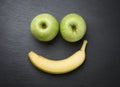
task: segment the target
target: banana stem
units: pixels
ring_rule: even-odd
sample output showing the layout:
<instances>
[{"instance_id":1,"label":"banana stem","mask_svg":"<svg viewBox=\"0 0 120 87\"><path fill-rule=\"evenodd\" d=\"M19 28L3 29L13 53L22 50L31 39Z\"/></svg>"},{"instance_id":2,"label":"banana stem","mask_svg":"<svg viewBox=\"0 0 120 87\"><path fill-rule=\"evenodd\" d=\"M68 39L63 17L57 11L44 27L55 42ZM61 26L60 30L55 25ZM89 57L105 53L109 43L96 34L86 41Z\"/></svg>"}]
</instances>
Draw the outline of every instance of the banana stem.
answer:
<instances>
[{"instance_id":1,"label":"banana stem","mask_svg":"<svg viewBox=\"0 0 120 87\"><path fill-rule=\"evenodd\" d=\"M88 41L86 39L85 41L84 39L83 44L80 50L85 51Z\"/></svg>"}]
</instances>

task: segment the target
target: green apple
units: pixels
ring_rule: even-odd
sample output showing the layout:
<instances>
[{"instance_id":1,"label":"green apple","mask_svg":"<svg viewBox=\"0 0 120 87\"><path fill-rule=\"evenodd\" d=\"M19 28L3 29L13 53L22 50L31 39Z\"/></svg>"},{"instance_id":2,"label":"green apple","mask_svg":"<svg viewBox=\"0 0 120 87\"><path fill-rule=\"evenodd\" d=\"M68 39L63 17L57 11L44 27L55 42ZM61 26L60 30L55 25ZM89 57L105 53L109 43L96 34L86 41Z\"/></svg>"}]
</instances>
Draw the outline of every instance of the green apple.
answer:
<instances>
[{"instance_id":1,"label":"green apple","mask_svg":"<svg viewBox=\"0 0 120 87\"><path fill-rule=\"evenodd\" d=\"M60 27L60 31L63 38L64 39L69 42L76 42L83 38L84 34L85 36L86 30L86 24L84 19L79 15L75 13L72 13L67 15L61 20Z\"/></svg>"},{"instance_id":2,"label":"green apple","mask_svg":"<svg viewBox=\"0 0 120 87\"><path fill-rule=\"evenodd\" d=\"M31 23L31 27L30 25L31 31L32 33L35 38L41 41L46 41L44 42L50 41L55 38L59 31L59 24L55 17L50 14L44 13L42 14L40 14L34 18L33 19Z\"/></svg>"}]
</instances>

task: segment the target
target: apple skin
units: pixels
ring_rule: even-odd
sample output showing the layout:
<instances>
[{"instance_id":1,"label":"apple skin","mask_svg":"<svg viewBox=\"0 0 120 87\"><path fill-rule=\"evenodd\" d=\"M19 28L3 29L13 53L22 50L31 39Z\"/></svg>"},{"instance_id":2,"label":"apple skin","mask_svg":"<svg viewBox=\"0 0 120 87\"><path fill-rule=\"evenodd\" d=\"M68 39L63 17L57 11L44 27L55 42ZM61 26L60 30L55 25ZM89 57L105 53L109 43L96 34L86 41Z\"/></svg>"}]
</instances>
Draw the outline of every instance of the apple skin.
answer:
<instances>
[{"instance_id":1,"label":"apple skin","mask_svg":"<svg viewBox=\"0 0 120 87\"><path fill-rule=\"evenodd\" d=\"M53 40L55 38L59 31L59 24L55 17L50 14L46 13L42 13L44 14L40 14L33 18L33 19L30 26L31 30L32 33L34 37L40 41L46 42L49 41Z\"/></svg>"},{"instance_id":2,"label":"apple skin","mask_svg":"<svg viewBox=\"0 0 120 87\"><path fill-rule=\"evenodd\" d=\"M76 42L82 39L86 32L86 24L84 19L79 15L75 13L72 13L67 15L61 20L60 27L60 31L63 38L65 40L69 42Z\"/></svg>"}]
</instances>

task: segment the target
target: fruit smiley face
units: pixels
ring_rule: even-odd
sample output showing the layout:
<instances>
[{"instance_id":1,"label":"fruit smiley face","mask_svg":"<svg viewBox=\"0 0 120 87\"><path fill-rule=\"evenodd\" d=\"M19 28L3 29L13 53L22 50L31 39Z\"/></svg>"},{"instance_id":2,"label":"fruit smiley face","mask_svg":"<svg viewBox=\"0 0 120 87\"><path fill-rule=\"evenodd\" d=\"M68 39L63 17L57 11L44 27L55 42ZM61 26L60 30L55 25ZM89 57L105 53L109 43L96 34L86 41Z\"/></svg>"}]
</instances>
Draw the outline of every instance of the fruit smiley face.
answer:
<instances>
[{"instance_id":1,"label":"fruit smiley face","mask_svg":"<svg viewBox=\"0 0 120 87\"><path fill-rule=\"evenodd\" d=\"M86 40L84 40L83 44L80 50L79 50L72 55L62 60L55 60L49 59L40 55L36 54L35 52L31 51L28 54L28 56L32 64L39 69L45 72L52 74L62 74L70 72L74 70L83 64L84 60L85 62L86 55L85 51L87 44L88 41ZM55 18L52 15L48 14L40 14L33 19L31 23L31 31L34 37L39 40L41 41L45 41L45 42L53 40L58 33L59 31L59 24ZM86 32L86 24L84 20L80 15L76 14L72 13L74 14L69 14L63 18L60 24L60 32L64 40L68 41L69 42L76 42L83 38Z\"/></svg>"}]
</instances>

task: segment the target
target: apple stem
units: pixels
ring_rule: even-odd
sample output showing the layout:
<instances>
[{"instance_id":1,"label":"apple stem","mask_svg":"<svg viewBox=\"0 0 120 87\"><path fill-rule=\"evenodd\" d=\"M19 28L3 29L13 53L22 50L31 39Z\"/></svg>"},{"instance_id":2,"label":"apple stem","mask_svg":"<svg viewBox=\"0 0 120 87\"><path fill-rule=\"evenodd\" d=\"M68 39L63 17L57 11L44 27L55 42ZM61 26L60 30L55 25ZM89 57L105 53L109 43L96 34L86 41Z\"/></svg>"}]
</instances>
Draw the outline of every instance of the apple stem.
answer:
<instances>
[{"instance_id":1,"label":"apple stem","mask_svg":"<svg viewBox=\"0 0 120 87\"><path fill-rule=\"evenodd\" d=\"M86 40L84 40L82 46L80 50L85 51L88 41Z\"/></svg>"},{"instance_id":2,"label":"apple stem","mask_svg":"<svg viewBox=\"0 0 120 87\"><path fill-rule=\"evenodd\" d=\"M72 31L75 32L76 32L76 26L75 25L71 25Z\"/></svg>"},{"instance_id":3,"label":"apple stem","mask_svg":"<svg viewBox=\"0 0 120 87\"><path fill-rule=\"evenodd\" d=\"M44 23L42 23L42 28L45 29L47 28L47 25Z\"/></svg>"}]
</instances>

